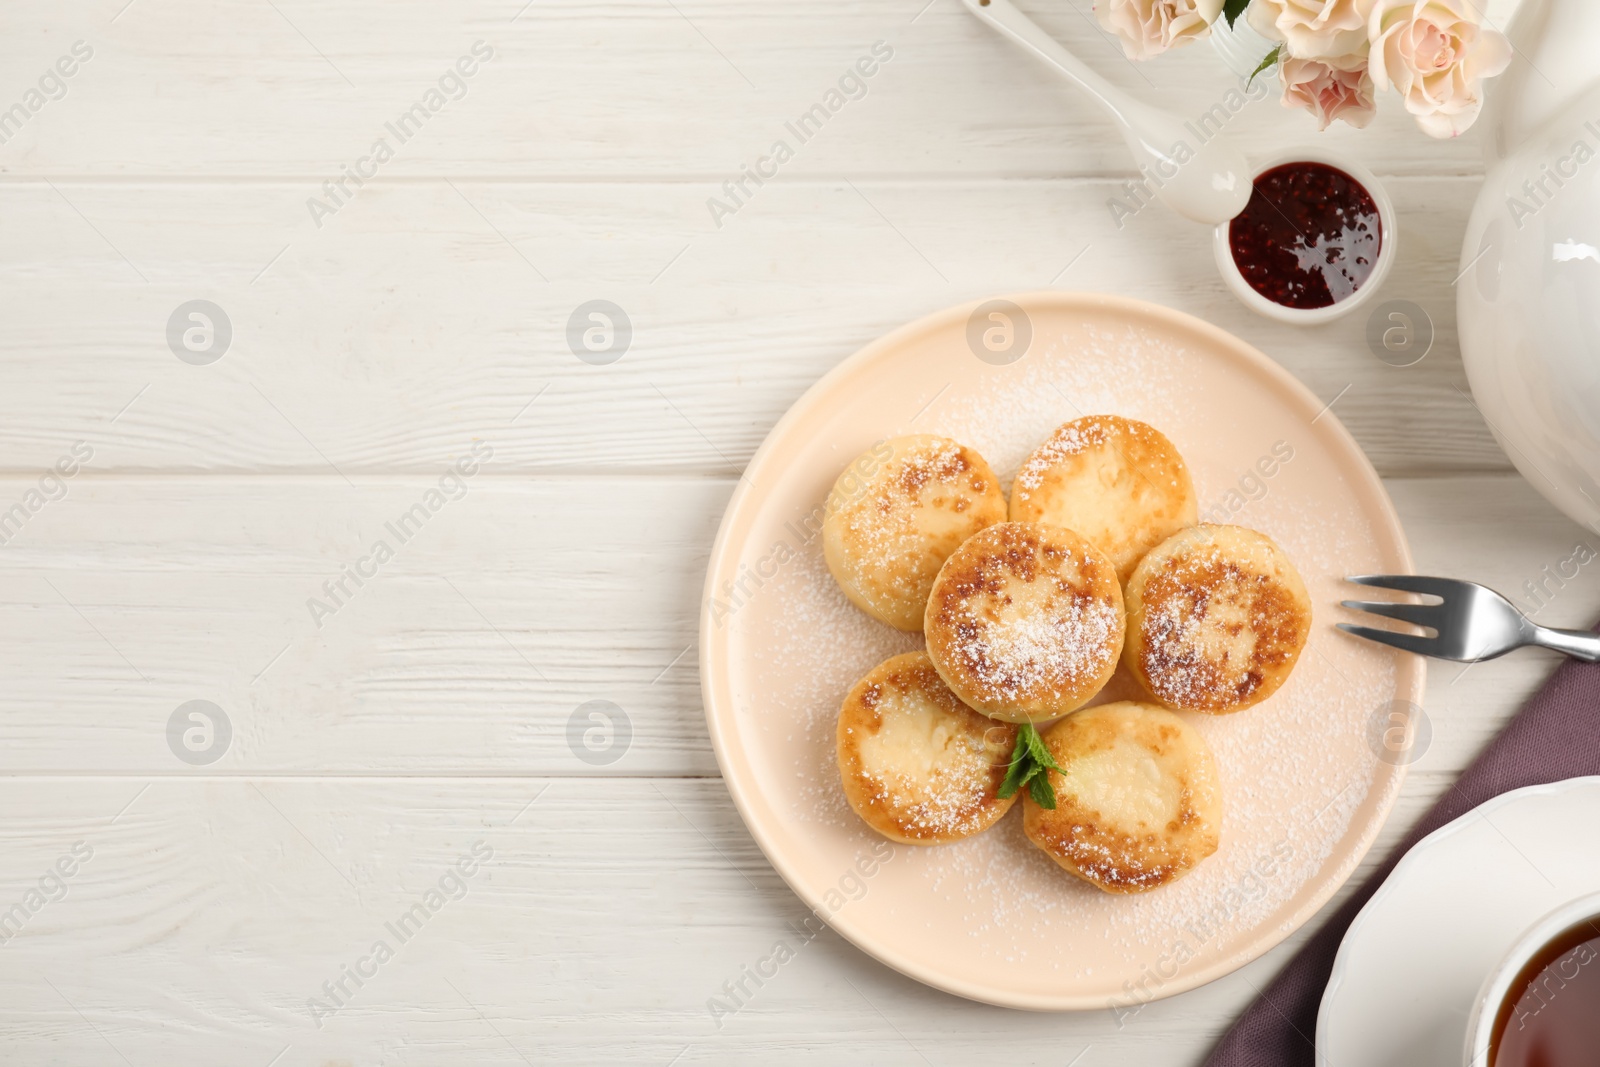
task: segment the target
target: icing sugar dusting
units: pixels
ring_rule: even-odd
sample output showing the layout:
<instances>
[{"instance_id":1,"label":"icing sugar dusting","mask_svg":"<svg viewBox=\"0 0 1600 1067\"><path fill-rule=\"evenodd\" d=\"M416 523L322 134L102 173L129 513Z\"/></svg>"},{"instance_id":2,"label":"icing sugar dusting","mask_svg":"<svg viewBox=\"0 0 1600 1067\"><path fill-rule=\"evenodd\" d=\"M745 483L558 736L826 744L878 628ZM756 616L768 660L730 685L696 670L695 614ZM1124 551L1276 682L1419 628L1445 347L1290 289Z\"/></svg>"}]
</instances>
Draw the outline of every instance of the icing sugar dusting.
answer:
<instances>
[{"instance_id":1,"label":"icing sugar dusting","mask_svg":"<svg viewBox=\"0 0 1600 1067\"><path fill-rule=\"evenodd\" d=\"M1013 989L1119 998L1127 981L1159 993L1163 983L1227 958L1254 941L1260 928L1287 930L1366 812L1386 806L1400 783L1368 748L1367 732L1373 713L1397 695L1395 657L1343 639L1330 625L1342 575L1383 566L1377 540L1346 473L1316 448L1317 429L1284 408L1273 392L1177 335L1119 326L1078 326L1066 337L1038 333L1028 358L969 387L951 388L914 427L953 438L979 451L1004 482L1051 432L1068 420L1105 411L1148 422L1174 442L1190 467L1202 504L1220 499L1282 438L1297 449L1260 495L1232 508L1227 521L1260 530L1278 542L1305 580L1317 616L1296 670L1281 690L1256 707L1230 716L1185 715L1213 748L1224 796L1222 848L1188 876L1161 890L1134 896L1105 895L1063 871L1026 840L1018 810L970 840L930 848L900 847L843 919L865 924L917 959L946 958L937 945L957 941L971 978ZM922 635L898 632L863 615L838 591L815 540L798 548L733 619L736 702L750 757L768 785L765 791L814 871L845 871L878 840L845 803L836 766L834 732L840 702L855 681L890 655L922 648ZM1120 668L1108 691L1134 685Z\"/></svg>"},{"instance_id":2,"label":"icing sugar dusting","mask_svg":"<svg viewBox=\"0 0 1600 1067\"><path fill-rule=\"evenodd\" d=\"M1005 517L1005 503L997 485L967 448L952 440L936 438L896 449L875 479L862 479L856 468L874 455L870 452L845 472L830 497L829 508L842 527L841 542L850 546L840 562L848 580L880 613L893 620L905 612L918 619L944 556L974 532ZM938 534L930 530L924 511L938 511Z\"/></svg>"},{"instance_id":3,"label":"icing sugar dusting","mask_svg":"<svg viewBox=\"0 0 1600 1067\"><path fill-rule=\"evenodd\" d=\"M1033 614L1010 620L1006 626L974 628L971 636L957 646L961 660L969 666L984 691L1007 700L1042 689L1048 695L1061 695L1086 677L1096 676L1110 653L1097 657L1098 650L1106 649L1115 630L1116 612L1104 601L1075 599L1054 614Z\"/></svg>"}]
</instances>

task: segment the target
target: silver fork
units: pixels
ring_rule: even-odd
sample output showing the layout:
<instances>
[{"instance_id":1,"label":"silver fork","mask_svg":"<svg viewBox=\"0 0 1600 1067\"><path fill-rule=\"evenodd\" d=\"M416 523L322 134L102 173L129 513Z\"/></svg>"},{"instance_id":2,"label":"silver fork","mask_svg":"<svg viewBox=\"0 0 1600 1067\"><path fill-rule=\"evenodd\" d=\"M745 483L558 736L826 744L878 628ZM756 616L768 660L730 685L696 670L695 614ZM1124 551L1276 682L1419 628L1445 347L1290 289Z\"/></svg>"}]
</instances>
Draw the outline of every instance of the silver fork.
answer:
<instances>
[{"instance_id":1,"label":"silver fork","mask_svg":"<svg viewBox=\"0 0 1600 1067\"><path fill-rule=\"evenodd\" d=\"M1470 662L1496 658L1519 647L1531 645L1551 649L1587 662L1600 662L1600 635L1591 632L1548 628L1535 624L1499 593L1477 583L1434 577L1403 575L1365 575L1346 578L1350 582L1437 598L1437 603L1342 601L1342 606L1428 628L1436 633L1431 637L1342 623L1338 627L1354 635L1410 652L1441 659Z\"/></svg>"}]
</instances>

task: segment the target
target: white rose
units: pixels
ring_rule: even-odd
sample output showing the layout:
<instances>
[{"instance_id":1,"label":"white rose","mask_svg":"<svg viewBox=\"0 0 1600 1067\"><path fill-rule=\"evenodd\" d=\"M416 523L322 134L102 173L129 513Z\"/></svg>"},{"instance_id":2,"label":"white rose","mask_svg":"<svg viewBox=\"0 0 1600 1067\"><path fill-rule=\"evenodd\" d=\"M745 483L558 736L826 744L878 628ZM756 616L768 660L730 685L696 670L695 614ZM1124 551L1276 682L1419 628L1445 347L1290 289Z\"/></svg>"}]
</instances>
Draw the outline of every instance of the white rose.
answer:
<instances>
[{"instance_id":1,"label":"white rose","mask_svg":"<svg viewBox=\"0 0 1600 1067\"><path fill-rule=\"evenodd\" d=\"M1325 58L1340 57L1364 52L1367 44L1369 15L1376 0L1254 0L1246 11L1250 26L1262 35L1285 44L1288 54L1300 58Z\"/></svg>"},{"instance_id":2,"label":"white rose","mask_svg":"<svg viewBox=\"0 0 1600 1067\"><path fill-rule=\"evenodd\" d=\"M1500 33L1482 28L1469 0L1376 0L1369 19L1371 77L1379 89L1397 88L1422 130L1437 139L1459 135L1471 126L1482 108L1481 79L1502 73L1513 57L1509 41Z\"/></svg>"},{"instance_id":3,"label":"white rose","mask_svg":"<svg viewBox=\"0 0 1600 1067\"><path fill-rule=\"evenodd\" d=\"M1306 109L1318 119L1320 129L1325 130L1335 118L1357 128L1365 128L1375 115L1374 84L1369 74L1367 57L1361 53L1328 60L1288 57L1282 63L1280 73L1284 91L1282 103L1285 107Z\"/></svg>"},{"instance_id":4,"label":"white rose","mask_svg":"<svg viewBox=\"0 0 1600 1067\"><path fill-rule=\"evenodd\" d=\"M1136 60L1147 59L1206 35L1221 11L1224 0L1096 0L1095 9L1100 26L1120 39L1127 57Z\"/></svg>"}]
</instances>

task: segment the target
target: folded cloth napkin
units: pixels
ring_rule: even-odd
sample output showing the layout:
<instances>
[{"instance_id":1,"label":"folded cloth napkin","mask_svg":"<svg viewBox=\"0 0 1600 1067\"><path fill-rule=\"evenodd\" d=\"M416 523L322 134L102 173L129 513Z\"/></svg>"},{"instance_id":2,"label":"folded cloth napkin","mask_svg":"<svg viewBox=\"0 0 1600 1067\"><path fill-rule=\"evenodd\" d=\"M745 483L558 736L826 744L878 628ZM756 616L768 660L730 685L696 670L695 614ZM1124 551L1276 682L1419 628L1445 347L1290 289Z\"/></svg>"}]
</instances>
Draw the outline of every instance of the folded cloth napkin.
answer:
<instances>
[{"instance_id":1,"label":"folded cloth napkin","mask_svg":"<svg viewBox=\"0 0 1600 1067\"><path fill-rule=\"evenodd\" d=\"M1403 857L1422 838L1496 796L1514 789L1600 773L1600 664L1566 661L1364 884L1325 923L1224 1036L1205 1064L1210 1067L1315 1067L1314 1037L1319 1006L1343 937L1357 915Z\"/></svg>"}]
</instances>

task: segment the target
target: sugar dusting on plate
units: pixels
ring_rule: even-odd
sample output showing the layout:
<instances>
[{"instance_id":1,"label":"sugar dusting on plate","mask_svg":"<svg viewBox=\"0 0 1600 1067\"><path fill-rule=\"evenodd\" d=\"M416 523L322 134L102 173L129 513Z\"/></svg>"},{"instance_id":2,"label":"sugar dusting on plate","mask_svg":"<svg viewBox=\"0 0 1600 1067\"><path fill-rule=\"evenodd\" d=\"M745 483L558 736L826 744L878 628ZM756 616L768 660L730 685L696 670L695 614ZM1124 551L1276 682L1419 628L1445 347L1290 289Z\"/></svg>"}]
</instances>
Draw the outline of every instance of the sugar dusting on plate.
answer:
<instances>
[{"instance_id":1,"label":"sugar dusting on plate","mask_svg":"<svg viewBox=\"0 0 1600 1067\"><path fill-rule=\"evenodd\" d=\"M1311 640L1284 689L1254 709L1228 716L1187 715L1212 746L1223 782L1225 806L1222 848L1189 876L1151 894L1105 895L1061 870L1025 839L1018 810L968 841L928 848L897 846L892 868L857 906L881 915L926 914L929 938L961 938L970 952L1033 975L1059 975L1061 989L1120 995L1127 984L1155 991L1195 961L1219 959L1249 944L1259 927L1290 924L1295 898L1324 871L1364 806L1371 804L1380 766L1367 745L1371 714L1396 694L1395 662L1352 647L1331 627L1339 576L1371 561L1374 536L1365 513L1327 514L1324 481L1338 472L1315 455L1313 426L1290 427L1298 460L1280 464L1264 493L1242 496L1225 521L1258 529L1279 542L1305 579L1316 610ZM762 609L734 622L741 728L759 730L770 744L758 754L774 778L767 797L790 825L814 827L843 865L875 840L843 799L833 754L838 703L855 680L888 656L922 647L921 635L901 633L860 613L837 589L814 539L799 549L761 589ZM1174 440L1191 468L1203 506L1226 495L1276 443L1265 425L1257 449L1234 427L1223 450L1188 382L1215 373L1215 356L1168 334L1131 327L1075 329L1071 337L1039 338L1026 361L939 399L911 430L949 436L980 451L1007 485L1026 456L1059 424L1086 414L1114 413L1148 422ZM1088 963L1071 946L1099 945ZM882 437L909 431L905 426L884 425Z\"/></svg>"}]
</instances>

